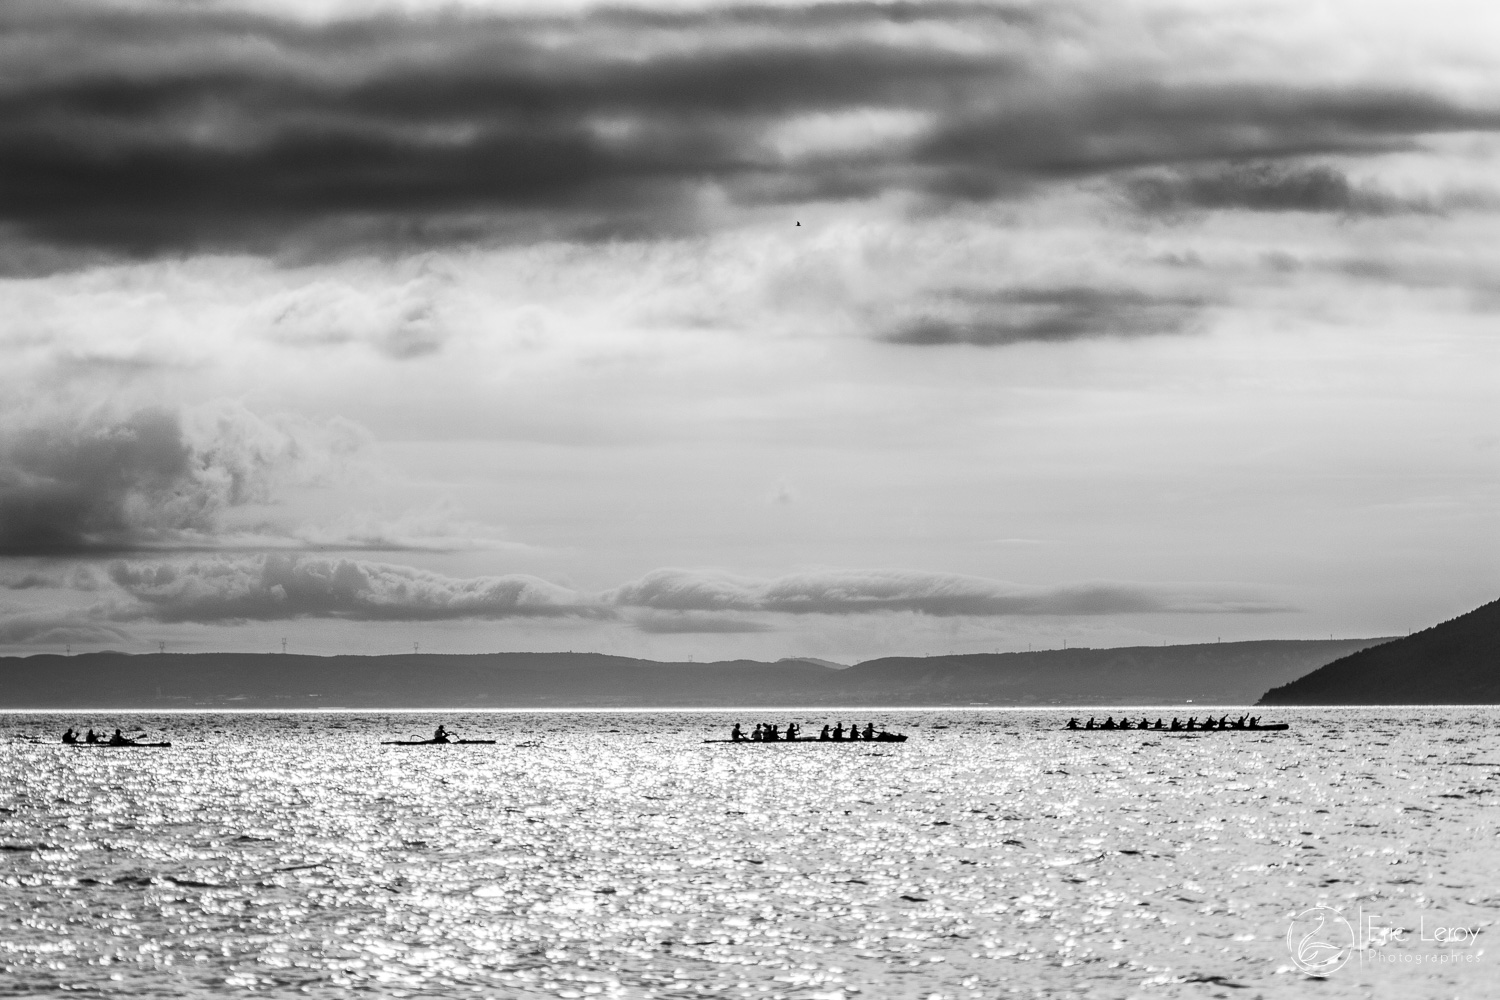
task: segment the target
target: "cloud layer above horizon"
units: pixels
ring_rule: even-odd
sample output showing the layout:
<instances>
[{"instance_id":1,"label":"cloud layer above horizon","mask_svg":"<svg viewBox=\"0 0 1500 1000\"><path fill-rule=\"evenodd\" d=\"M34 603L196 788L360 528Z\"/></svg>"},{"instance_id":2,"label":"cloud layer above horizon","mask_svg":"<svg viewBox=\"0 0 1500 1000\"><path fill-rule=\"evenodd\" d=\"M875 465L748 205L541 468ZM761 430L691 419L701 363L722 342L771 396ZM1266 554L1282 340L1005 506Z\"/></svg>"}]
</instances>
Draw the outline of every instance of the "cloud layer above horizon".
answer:
<instances>
[{"instance_id":1,"label":"cloud layer above horizon","mask_svg":"<svg viewBox=\"0 0 1500 1000\"><path fill-rule=\"evenodd\" d=\"M1292 610L1244 587L1096 582L1043 589L953 574L879 570L809 572L774 580L756 580L704 572L664 569L603 593L583 593L523 575L459 579L410 567L353 558L281 553L266 555L224 555L163 561L118 560L105 565L83 563L51 576L34 570L0 578L0 589L70 589L90 601L51 617L31 612L0 617L0 634L10 643L57 636L128 638L130 623L234 624L326 619L360 622L428 622L563 618L616 621L649 633L710 634L785 630L798 616L859 616L900 614L935 617L1111 616L1157 613L1260 614Z\"/></svg>"},{"instance_id":2,"label":"cloud layer above horizon","mask_svg":"<svg viewBox=\"0 0 1500 1000\"><path fill-rule=\"evenodd\" d=\"M1026 644L1046 626L1137 642L1231 634L1390 634L1494 597L1500 548L1489 523L1500 486L1491 394L1500 359L1500 13L1446 0L1428 6L1123 0L638 4L327 0L23 0L0 7L0 645L143 642L144 630L210 647L221 637L423 625L435 645L564 647L617 640L646 655L702 648L832 656Z\"/></svg>"}]
</instances>

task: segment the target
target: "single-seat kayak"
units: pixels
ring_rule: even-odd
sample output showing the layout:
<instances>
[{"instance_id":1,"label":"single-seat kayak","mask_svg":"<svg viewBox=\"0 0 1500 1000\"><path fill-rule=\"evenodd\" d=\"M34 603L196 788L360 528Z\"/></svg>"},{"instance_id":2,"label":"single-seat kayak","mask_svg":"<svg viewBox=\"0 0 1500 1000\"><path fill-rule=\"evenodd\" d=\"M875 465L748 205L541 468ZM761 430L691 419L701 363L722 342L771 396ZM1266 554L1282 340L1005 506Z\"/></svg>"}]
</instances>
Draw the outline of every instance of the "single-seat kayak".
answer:
<instances>
[{"instance_id":1,"label":"single-seat kayak","mask_svg":"<svg viewBox=\"0 0 1500 1000\"><path fill-rule=\"evenodd\" d=\"M472 740L468 739L448 740L441 740L427 739L429 740L405 741L381 741L380 745L411 746L454 745L495 744L497 740Z\"/></svg>"}]
</instances>

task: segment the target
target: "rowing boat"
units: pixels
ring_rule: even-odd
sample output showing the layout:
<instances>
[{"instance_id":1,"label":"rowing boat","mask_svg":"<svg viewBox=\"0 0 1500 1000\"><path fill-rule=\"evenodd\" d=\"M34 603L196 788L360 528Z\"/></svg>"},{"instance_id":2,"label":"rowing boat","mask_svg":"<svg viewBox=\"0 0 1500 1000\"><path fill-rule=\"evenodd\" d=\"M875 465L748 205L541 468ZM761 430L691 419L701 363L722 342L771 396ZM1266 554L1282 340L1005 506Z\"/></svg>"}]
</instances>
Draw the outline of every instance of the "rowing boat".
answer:
<instances>
[{"instance_id":1,"label":"rowing boat","mask_svg":"<svg viewBox=\"0 0 1500 1000\"><path fill-rule=\"evenodd\" d=\"M380 745L411 746L456 745L489 744L495 744L497 740L471 740L467 739L453 740L434 740L430 739L415 741L382 741Z\"/></svg>"},{"instance_id":2,"label":"rowing boat","mask_svg":"<svg viewBox=\"0 0 1500 1000\"><path fill-rule=\"evenodd\" d=\"M152 742L148 743L136 742L114 744L107 742L99 742L93 743L79 742L64 745L82 748L115 749L150 748L167 748L173 745L169 742Z\"/></svg>"},{"instance_id":3,"label":"rowing boat","mask_svg":"<svg viewBox=\"0 0 1500 1000\"><path fill-rule=\"evenodd\" d=\"M875 743L905 742L909 738L904 734L888 734L868 740L861 739L857 740L825 740L818 737L800 737L790 740L784 739L758 741L746 738L741 740L725 739L705 739L702 743L725 744L729 743L751 745L779 745L791 743L804 744L823 744L856 745Z\"/></svg>"},{"instance_id":4,"label":"rowing boat","mask_svg":"<svg viewBox=\"0 0 1500 1000\"><path fill-rule=\"evenodd\" d=\"M1131 726L1128 730L1118 726L1106 728L1097 725L1091 729L1080 726L1074 728L1062 727L1064 731L1097 733L1102 732L1196 733L1231 732L1251 732L1284 731L1290 728L1288 724L1282 723L1240 727L1232 726L1205 728L1196 726L1191 729L1181 728L1174 729L1164 726L1160 728Z\"/></svg>"}]
</instances>

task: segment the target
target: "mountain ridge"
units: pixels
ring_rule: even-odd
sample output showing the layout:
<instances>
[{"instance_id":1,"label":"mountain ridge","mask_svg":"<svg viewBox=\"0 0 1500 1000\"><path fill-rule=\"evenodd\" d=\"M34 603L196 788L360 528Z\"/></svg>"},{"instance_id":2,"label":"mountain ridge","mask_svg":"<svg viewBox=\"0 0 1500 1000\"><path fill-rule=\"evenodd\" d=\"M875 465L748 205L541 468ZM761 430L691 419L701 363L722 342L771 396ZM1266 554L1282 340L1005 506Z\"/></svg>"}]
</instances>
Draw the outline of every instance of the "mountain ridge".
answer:
<instances>
[{"instance_id":1,"label":"mountain ridge","mask_svg":"<svg viewBox=\"0 0 1500 1000\"><path fill-rule=\"evenodd\" d=\"M1300 678L1266 691L1256 704L1269 705L1376 704L1500 704L1500 599L1437 625L1378 646L1350 653Z\"/></svg>"},{"instance_id":2,"label":"mountain ridge","mask_svg":"<svg viewBox=\"0 0 1500 1000\"><path fill-rule=\"evenodd\" d=\"M1285 640L870 659L846 668L794 657L773 663L750 660L696 662L651 661L600 653L399 654L383 656L315 656L269 653L97 653L0 658L0 709L134 708L567 708L1030 705L1104 703L1127 705L1203 702L1249 704L1268 687L1288 682L1346 654L1386 640Z\"/></svg>"}]
</instances>

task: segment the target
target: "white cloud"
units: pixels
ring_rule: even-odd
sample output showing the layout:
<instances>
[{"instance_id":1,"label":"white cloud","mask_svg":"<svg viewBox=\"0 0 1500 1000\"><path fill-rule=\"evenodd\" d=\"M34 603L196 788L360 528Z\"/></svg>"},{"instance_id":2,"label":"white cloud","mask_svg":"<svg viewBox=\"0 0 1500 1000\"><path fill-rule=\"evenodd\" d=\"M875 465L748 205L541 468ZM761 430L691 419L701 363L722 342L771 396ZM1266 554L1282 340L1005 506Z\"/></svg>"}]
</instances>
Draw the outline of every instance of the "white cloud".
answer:
<instances>
[{"instance_id":1,"label":"white cloud","mask_svg":"<svg viewBox=\"0 0 1500 1000\"><path fill-rule=\"evenodd\" d=\"M566 589L533 577L519 575L458 579L411 567L349 559L331 559L308 556L267 555L254 557L231 557L151 564L117 562L110 569L111 580L136 603L117 606L111 614L123 621L145 618L169 622L228 622L322 618L367 621L428 621L576 616L606 617L608 610Z\"/></svg>"},{"instance_id":2,"label":"white cloud","mask_svg":"<svg viewBox=\"0 0 1500 1000\"><path fill-rule=\"evenodd\" d=\"M85 613L44 611L35 611L0 615L0 645L21 645L29 647L43 647L67 644L94 645L125 642L130 637L126 630Z\"/></svg>"},{"instance_id":3,"label":"white cloud","mask_svg":"<svg viewBox=\"0 0 1500 1000\"><path fill-rule=\"evenodd\" d=\"M1032 587L954 574L891 570L807 572L766 581L678 570L659 570L607 594L612 604L662 611L689 612L745 612L834 615L909 612L938 617L1075 616L1163 613L1260 613L1289 610L1284 603L1224 587L1175 587L1113 582L1084 583L1057 587Z\"/></svg>"}]
</instances>

